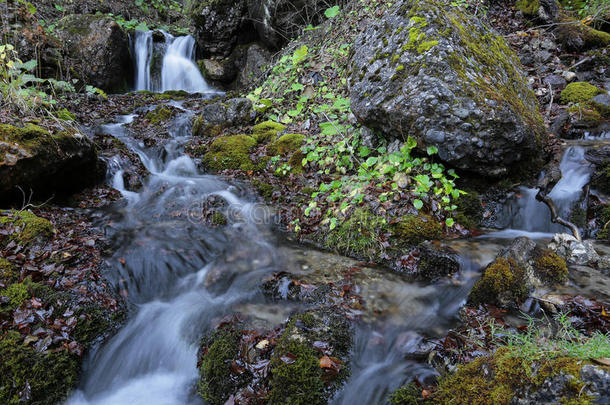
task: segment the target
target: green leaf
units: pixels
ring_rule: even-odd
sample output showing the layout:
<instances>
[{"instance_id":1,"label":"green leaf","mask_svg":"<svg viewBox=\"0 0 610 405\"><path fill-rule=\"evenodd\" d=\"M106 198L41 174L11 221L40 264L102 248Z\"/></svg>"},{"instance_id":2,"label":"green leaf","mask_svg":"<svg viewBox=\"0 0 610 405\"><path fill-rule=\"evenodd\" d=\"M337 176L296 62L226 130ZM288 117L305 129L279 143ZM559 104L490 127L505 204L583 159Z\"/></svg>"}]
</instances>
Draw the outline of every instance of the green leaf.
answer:
<instances>
[{"instance_id":1,"label":"green leaf","mask_svg":"<svg viewBox=\"0 0 610 405\"><path fill-rule=\"evenodd\" d=\"M455 221L454 220L453 218L447 218L445 221L445 222L448 227L452 227L453 226Z\"/></svg>"},{"instance_id":2,"label":"green leaf","mask_svg":"<svg viewBox=\"0 0 610 405\"><path fill-rule=\"evenodd\" d=\"M423 206L423 202L419 199L415 199L413 202L414 207L418 210L420 210Z\"/></svg>"},{"instance_id":3,"label":"green leaf","mask_svg":"<svg viewBox=\"0 0 610 405\"><path fill-rule=\"evenodd\" d=\"M331 19L335 17L340 13L340 9L338 5L336 5L327 9L326 9L325 13L324 13L327 18Z\"/></svg>"},{"instance_id":4,"label":"green leaf","mask_svg":"<svg viewBox=\"0 0 610 405\"><path fill-rule=\"evenodd\" d=\"M304 61L305 60L308 53L308 48L305 44L299 48L299 49L295 50L292 57L292 61L294 65L296 65Z\"/></svg>"},{"instance_id":5,"label":"green leaf","mask_svg":"<svg viewBox=\"0 0 610 405\"><path fill-rule=\"evenodd\" d=\"M417 146L417 142L413 137L409 136L407 140L406 147L410 150L416 147Z\"/></svg>"},{"instance_id":6,"label":"green leaf","mask_svg":"<svg viewBox=\"0 0 610 405\"><path fill-rule=\"evenodd\" d=\"M144 22L140 22L135 28L135 30L140 31L149 31L149 29L146 23Z\"/></svg>"},{"instance_id":7,"label":"green leaf","mask_svg":"<svg viewBox=\"0 0 610 405\"><path fill-rule=\"evenodd\" d=\"M437 153L438 153L438 148L435 146L429 146L428 148L427 146L427 151L428 155L433 155Z\"/></svg>"}]
</instances>

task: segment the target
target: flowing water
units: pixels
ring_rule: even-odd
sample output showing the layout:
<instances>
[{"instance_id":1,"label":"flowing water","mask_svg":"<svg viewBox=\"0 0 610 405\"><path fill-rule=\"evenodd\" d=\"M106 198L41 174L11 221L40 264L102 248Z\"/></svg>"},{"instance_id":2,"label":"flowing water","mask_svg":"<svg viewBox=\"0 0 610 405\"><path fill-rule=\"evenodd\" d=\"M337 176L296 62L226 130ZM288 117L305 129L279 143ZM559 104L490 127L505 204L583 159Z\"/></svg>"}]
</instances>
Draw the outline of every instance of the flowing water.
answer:
<instances>
[{"instance_id":1,"label":"flowing water","mask_svg":"<svg viewBox=\"0 0 610 405\"><path fill-rule=\"evenodd\" d=\"M107 258L107 279L126 298L129 308L129 319L117 334L91 352L85 363L80 387L68 401L68 405L159 405L204 404L194 391L199 374L196 367L198 340L224 316L237 312L264 321L268 327L276 327L298 308L297 304L270 304L257 287L265 275L278 271L336 273L355 265L355 261L328 253L289 245L272 232L269 209L256 203L243 186L199 171L194 161L182 151L189 138L192 113L184 109L170 126L171 139L162 146L147 148L131 136L125 125L135 119L133 115L118 117L115 123L102 126L100 130L117 138L138 155L149 174L138 192L127 190L123 183L123 171L127 164L118 157L110 159L107 182L122 193L124 200L94 215L111 242L112 255ZM426 337L443 336L457 321L458 310L463 305L481 266L491 261L504 242L476 240L454 243L461 256L461 270L455 278L430 285L406 282L398 276L382 269L366 268L361 272L366 276L358 287L370 306L383 309L384 316L357 322L351 361L352 373L344 388L331 401L335 404L381 404L392 390L416 376L424 381L436 375L431 366L404 359L424 343ZM134 46L137 63L136 89L154 90L181 89L193 92L205 92L208 86L192 72L194 45L191 37L174 38L166 34L159 89L155 87L151 67L154 46L152 32L140 32L135 35ZM566 151L561 167L564 177L551 193L562 210L570 208L588 179L589 169L583 166L583 149L576 147ZM548 233L556 230L549 225L547 207L533 202L530 190L522 190L522 197L510 207L511 228ZM203 212L212 200L227 217L230 224L220 228L207 225Z\"/></svg>"},{"instance_id":2,"label":"flowing water","mask_svg":"<svg viewBox=\"0 0 610 405\"><path fill-rule=\"evenodd\" d=\"M195 41L191 35L175 37L168 33L161 31L164 38L163 46L155 46L153 31L136 31L132 43L136 69L135 74L135 91L145 90L157 92L162 92L170 90L182 90L192 93L205 93L211 90L203 78L199 69L194 61ZM159 72L152 64L154 58L161 58L162 62Z\"/></svg>"},{"instance_id":3,"label":"flowing water","mask_svg":"<svg viewBox=\"0 0 610 405\"><path fill-rule=\"evenodd\" d=\"M551 215L549 209L546 205L535 198L538 190L534 188L520 187L518 192L504 208L502 215L505 220L502 231L491 233L485 237L500 237L513 238L517 236L524 235L534 238L549 238L555 233L570 232L563 226L551 222ZM570 146L565 151L560 164L562 177L548 195L553 201L560 217L569 220L571 214L580 202L584 188L588 183L592 168L585 158L586 149L581 146Z\"/></svg>"}]
</instances>

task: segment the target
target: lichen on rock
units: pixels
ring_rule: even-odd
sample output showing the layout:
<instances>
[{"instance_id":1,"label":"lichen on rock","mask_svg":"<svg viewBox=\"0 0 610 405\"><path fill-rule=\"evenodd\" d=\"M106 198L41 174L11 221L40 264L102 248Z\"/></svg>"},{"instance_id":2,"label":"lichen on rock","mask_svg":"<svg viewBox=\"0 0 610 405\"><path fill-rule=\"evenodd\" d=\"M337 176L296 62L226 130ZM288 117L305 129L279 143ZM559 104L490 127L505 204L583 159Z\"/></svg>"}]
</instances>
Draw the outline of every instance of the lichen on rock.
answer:
<instances>
[{"instance_id":1,"label":"lichen on rock","mask_svg":"<svg viewBox=\"0 0 610 405\"><path fill-rule=\"evenodd\" d=\"M533 92L527 87L518 59L504 39L475 18L443 2L432 0L417 1L406 0L398 3L381 19L374 22L356 39L352 64L351 87L352 111L359 121L368 127L378 130L386 137L392 139L407 133L417 139L419 147L423 150L428 146L437 146L441 160L454 166L491 177L503 175L520 162L525 161L534 167L545 138L545 130ZM404 68L397 71L397 65Z\"/></svg>"}]
</instances>

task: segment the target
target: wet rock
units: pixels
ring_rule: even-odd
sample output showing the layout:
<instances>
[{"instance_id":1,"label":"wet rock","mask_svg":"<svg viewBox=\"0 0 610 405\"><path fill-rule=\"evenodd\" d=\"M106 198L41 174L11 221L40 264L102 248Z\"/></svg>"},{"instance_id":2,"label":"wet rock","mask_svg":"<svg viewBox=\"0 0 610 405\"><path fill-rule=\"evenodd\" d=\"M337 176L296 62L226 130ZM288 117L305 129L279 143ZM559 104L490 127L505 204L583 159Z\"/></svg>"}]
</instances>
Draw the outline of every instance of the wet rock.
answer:
<instances>
[{"instance_id":1,"label":"wet rock","mask_svg":"<svg viewBox=\"0 0 610 405\"><path fill-rule=\"evenodd\" d=\"M190 16L195 27L195 36L197 41L198 47L204 56L228 56L238 42L247 12L247 2L243 0L236 1L230 0L201 0L192 3L190 11Z\"/></svg>"},{"instance_id":2,"label":"wet rock","mask_svg":"<svg viewBox=\"0 0 610 405\"><path fill-rule=\"evenodd\" d=\"M489 303L507 307L518 307L528 296L537 294L536 289L567 281L568 270L565 261L559 255L548 249L543 249L537 246L535 242L526 237L517 237L511 245L502 251L495 260L486 267L481 278L475 284L469 296L469 302L474 305Z\"/></svg>"},{"instance_id":3,"label":"wet rock","mask_svg":"<svg viewBox=\"0 0 610 405\"><path fill-rule=\"evenodd\" d=\"M600 257L596 252L591 241L586 241L579 242L574 236L567 234L555 234L552 241L549 243L548 247L569 262L577 265L594 264L600 261Z\"/></svg>"},{"instance_id":4,"label":"wet rock","mask_svg":"<svg viewBox=\"0 0 610 405\"><path fill-rule=\"evenodd\" d=\"M263 47L257 44L252 44L247 49L244 63L239 72L237 80L238 80L238 87L246 87L254 83L264 75L264 69L270 64L271 58L271 53Z\"/></svg>"},{"instance_id":5,"label":"wet rock","mask_svg":"<svg viewBox=\"0 0 610 405\"><path fill-rule=\"evenodd\" d=\"M610 117L610 94L606 93L602 93L592 98L591 101L596 108L597 109L603 114Z\"/></svg>"},{"instance_id":6,"label":"wet rock","mask_svg":"<svg viewBox=\"0 0 610 405\"><path fill-rule=\"evenodd\" d=\"M254 21L254 26L258 34L259 38L264 44L272 49L278 49L289 40L298 36L301 32L302 28L310 24L314 26L318 25L324 18L324 11L338 2L337 1L303 0L292 1L286 0L253 0L248 2L248 13L250 20Z\"/></svg>"},{"instance_id":7,"label":"wet rock","mask_svg":"<svg viewBox=\"0 0 610 405\"><path fill-rule=\"evenodd\" d=\"M233 126L241 126L246 125L254 119L255 115L251 101L246 98L235 98L222 102L217 102L209 104L203 107L201 114L195 121L193 125L193 134L200 137L211 137L219 135L223 129Z\"/></svg>"},{"instance_id":8,"label":"wet rock","mask_svg":"<svg viewBox=\"0 0 610 405\"><path fill-rule=\"evenodd\" d=\"M556 75L550 75L546 77L543 80L546 85L550 86L552 90L556 90L564 88L566 86L567 82L562 76Z\"/></svg>"},{"instance_id":9,"label":"wet rock","mask_svg":"<svg viewBox=\"0 0 610 405\"><path fill-rule=\"evenodd\" d=\"M414 271L406 273L420 280L430 282L452 275L459 271L460 267L458 254L447 246L439 245L429 242L422 242L417 248L418 265L416 266Z\"/></svg>"},{"instance_id":10,"label":"wet rock","mask_svg":"<svg viewBox=\"0 0 610 405\"><path fill-rule=\"evenodd\" d=\"M65 193L77 190L85 186L93 184L98 178L97 158L93 143L86 137L78 133L61 132L51 133L40 126L30 125L21 128L10 125L0 125L0 194L3 200L7 200L24 197L17 187L20 187L27 195L31 189L37 197L43 197L52 193Z\"/></svg>"},{"instance_id":11,"label":"wet rock","mask_svg":"<svg viewBox=\"0 0 610 405\"><path fill-rule=\"evenodd\" d=\"M247 321L242 321L237 317L222 322L215 331L202 340L199 353L200 379L197 392L210 404L222 404L232 400L238 403L252 403L248 400L264 398L272 403L311 404L326 404L328 398L341 384L349 374L349 353L352 343L352 329L350 323L337 309L326 307L311 310L291 316L287 322L278 328L253 330Z\"/></svg>"},{"instance_id":12,"label":"wet rock","mask_svg":"<svg viewBox=\"0 0 610 405\"><path fill-rule=\"evenodd\" d=\"M399 134L408 133L417 139L419 147L436 146L442 160L452 165L490 177L500 176L523 160L533 165L539 153L545 132L534 95L526 84L517 59L502 37L492 32L479 21L437 1L427 0L423 2L406 1L396 4L381 20L373 22L355 41L351 80L352 111L359 121L368 127L378 130L391 140ZM483 41L487 44L485 48L478 47Z\"/></svg>"},{"instance_id":13,"label":"wet rock","mask_svg":"<svg viewBox=\"0 0 610 405\"><path fill-rule=\"evenodd\" d=\"M59 27L58 36L63 42L68 52L68 57L64 63L86 83L108 92L120 92L127 89L132 80L133 69L129 49L129 39L124 30L111 18L103 15L72 15L64 18L58 23Z\"/></svg>"}]
</instances>

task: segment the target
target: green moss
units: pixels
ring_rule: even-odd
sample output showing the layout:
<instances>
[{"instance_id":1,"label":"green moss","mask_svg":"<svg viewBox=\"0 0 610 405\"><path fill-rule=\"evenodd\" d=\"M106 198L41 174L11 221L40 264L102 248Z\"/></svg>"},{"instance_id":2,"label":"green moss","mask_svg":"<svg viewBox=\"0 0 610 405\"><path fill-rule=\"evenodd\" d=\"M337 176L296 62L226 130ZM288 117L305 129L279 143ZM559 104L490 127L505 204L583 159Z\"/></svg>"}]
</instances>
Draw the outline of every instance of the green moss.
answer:
<instances>
[{"instance_id":1,"label":"green moss","mask_svg":"<svg viewBox=\"0 0 610 405\"><path fill-rule=\"evenodd\" d=\"M109 319L109 312L99 305L89 304L82 307L77 314L78 320L77 324L72 334L75 339L86 347L87 347L96 340L95 339L107 332L112 325Z\"/></svg>"},{"instance_id":2,"label":"green moss","mask_svg":"<svg viewBox=\"0 0 610 405\"><path fill-rule=\"evenodd\" d=\"M218 138L212 143L208 152L204 155L203 162L205 166L215 171L229 169L254 170L254 165L249 157L249 152L257 143L255 139L246 135L234 135L232 136L226 136Z\"/></svg>"},{"instance_id":3,"label":"green moss","mask_svg":"<svg viewBox=\"0 0 610 405\"><path fill-rule=\"evenodd\" d=\"M561 94L561 101L564 103L581 103L589 101L595 96L603 92L602 90L591 84L586 82L575 82L568 84Z\"/></svg>"},{"instance_id":4,"label":"green moss","mask_svg":"<svg viewBox=\"0 0 610 405\"><path fill-rule=\"evenodd\" d=\"M521 11L526 15L530 16L534 16L537 15L539 8L540 8L538 0L520 0L515 3L515 7Z\"/></svg>"},{"instance_id":5,"label":"green moss","mask_svg":"<svg viewBox=\"0 0 610 405\"><path fill-rule=\"evenodd\" d=\"M500 304L502 300L513 302L520 302L527 297L528 292L525 283L525 270L512 259L507 259L499 257L486 268L482 277L475 284L469 295L469 302L474 305L483 304Z\"/></svg>"},{"instance_id":6,"label":"green moss","mask_svg":"<svg viewBox=\"0 0 610 405\"><path fill-rule=\"evenodd\" d=\"M373 259L377 257L382 253L383 249L379 236L387 227L384 219L371 213L370 211L364 208L358 208L343 222L327 235L324 242L326 247L331 249L335 249L341 253L358 257L369 259Z\"/></svg>"},{"instance_id":7,"label":"green moss","mask_svg":"<svg viewBox=\"0 0 610 405\"><path fill-rule=\"evenodd\" d=\"M206 401L212 404L224 404L232 393L234 387L232 373L232 363L238 353L240 339L240 335L229 326L225 326L215 331L210 340L212 343L208 346L206 351L201 358L200 375L201 376L198 386L198 392Z\"/></svg>"},{"instance_id":8,"label":"green moss","mask_svg":"<svg viewBox=\"0 0 610 405\"><path fill-rule=\"evenodd\" d=\"M2 308L5 310L14 310L18 308L31 296L28 290L27 284L21 283L15 283L17 284L12 284L5 288L0 291L0 296L7 297L10 301Z\"/></svg>"},{"instance_id":9,"label":"green moss","mask_svg":"<svg viewBox=\"0 0 610 405\"><path fill-rule=\"evenodd\" d=\"M159 106L154 110L149 112L145 115L145 119L149 121L153 125L158 125L164 123L169 120L172 116L172 111L168 108L163 106Z\"/></svg>"},{"instance_id":10,"label":"green moss","mask_svg":"<svg viewBox=\"0 0 610 405\"><path fill-rule=\"evenodd\" d=\"M49 221L43 218L38 217L29 211L24 211L9 210L5 211L0 211L0 226L3 225L10 224L19 228L19 231L10 235L8 239L25 246L35 242L45 241L53 237L54 233L53 227Z\"/></svg>"},{"instance_id":11,"label":"green moss","mask_svg":"<svg viewBox=\"0 0 610 405\"><path fill-rule=\"evenodd\" d=\"M422 53L426 52L436 45L438 45L439 41L437 40L431 40L429 41L422 41L417 47L417 52L421 54Z\"/></svg>"},{"instance_id":12,"label":"green moss","mask_svg":"<svg viewBox=\"0 0 610 405\"><path fill-rule=\"evenodd\" d=\"M549 249L540 249L537 253L534 262L534 267L538 275L543 279L555 282L563 282L567 280L568 270L565 260Z\"/></svg>"},{"instance_id":13,"label":"green moss","mask_svg":"<svg viewBox=\"0 0 610 405\"><path fill-rule=\"evenodd\" d=\"M260 144L269 142L276 139L277 135L285 130L286 126L282 124L272 121L265 121L258 124L253 127L253 133L252 137Z\"/></svg>"},{"instance_id":14,"label":"green moss","mask_svg":"<svg viewBox=\"0 0 610 405\"><path fill-rule=\"evenodd\" d=\"M61 120L68 121L73 121L76 119L76 115L70 112L65 108L62 108L54 113L53 115L59 119Z\"/></svg>"},{"instance_id":15,"label":"green moss","mask_svg":"<svg viewBox=\"0 0 610 405\"><path fill-rule=\"evenodd\" d=\"M424 404L424 400L422 396L422 389L418 387L415 383L409 383L411 384L404 385L400 387L391 394L388 401L390 405L417 405Z\"/></svg>"},{"instance_id":16,"label":"green moss","mask_svg":"<svg viewBox=\"0 0 610 405\"><path fill-rule=\"evenodd\" d=\"M426 240L439 239L442 235L442 225L437 221L426 215L408 215L393 225L393 232L395 237L408 244L417 244Z\"/></svg>"},{"instance_id":17,"label":"green moss","mask_svg":"<svg viewBox=\"0 0 610 405\"><path fill-rule=\"evenodd\" d=\"M77 384L80 367L78 357L65 351L45 353L39 353L21 343L22 339L20 334L14 331L10 331L0 337L0 403L8 405L17 405L25 403L42 405L44 404L53 405L64 401L72 388ZM25 400L25 392L29 392L29 399Z\"/></svg>"},{"instance_id":18,"label":"green moss","mask_svg":"<svg viewBox=\"0 0 610 405\"><path fill-rule=\"evenodd\" d=\"M460 195L456 201L457 209L456 219L458 223L469 229L477 228L482 220L483 206L482 206L479 194L474 190L470 190L465 194Z\"/></svg>"},{"instance_id":19,"label":"green moss","mask_svg":"<svg viewBox=\"0 0 610 405\"><path fill-rule=\"evenodd\" d=\"M267 201L271 201L274 190L275 192L275 188L273 185L257 180L255 180L251 183L259 195L265 199Z\"/></svg>"},{"instance_id":20,"label":"green moss","mask_svg":"<svg viewBox=\"0 0 610 405\"><path fill-rule=\"evenodd\" d=\"M268 399L270 404L313 405L322 405L327 403L327 399L324 394L323 376L318 357L312 348L301 342L284 336L278 343L271 361L272 374ZM295 356L295 361L289 365L280 358L289 353Z\"/></svg>"},{"instance_id":21,"label":"green moss","mask_svg":"<svg viewBox=\"0 0 610 405\"><path fill-rule=\"evenodd\" d=\"M160 93L153 93L155 99L160 100L177 100L177 101L186 99L186 98L190 97L190 93L187 92L183 90L168 90L164 92L159 94Z\"/></svg>"},{"instance_id":22,"label":"green moss","mask_svg":"<svg viewBox=\"0 0 610 405\"><path fill-rule=\"evenodd\" d=\"M305 156L302 151L298 150L291 155L291 156L288 162L288 163L291 167L291 173L298 174L302 173L304 169L303 168L303 163L302 163Z\"/></svg>"},{"instance_id":23,"label":"green moss","mask_svg":"<svg viewBox=\"0 0 610 405\"><path fill-rule=\"evenodd\" d=\"M267 147L268 154L273 155L278 155L283 156L296 151L302 146L305 136L301 134L285 134L278 139Z\"/></svg>"},{"instance_id":24,"label":"green moss","mask_svg":"<svg viewBox=\"0 0 610 405\"><path fill-rule=\"evenodd\" d=\"M19 276L14 265L6 259L0 257L0 283L9 284L13 283L13 282L17 281L18 276Z\"/></svg>"},{"instance_id":25,"label":"green moss","mask_svg":"<svg viewBox=\"0 0 610 405\"><path fill-rule=\"evenodd\" d=\"M227 218L224 214L219 211L214 211L211 218L211 223L216 226L226 226L228 222Z\"/></svg>"},{"instance_id":26,"label":"green moss","mask_svg":"<svg viewBox=\"0 0 610 405\"><path fill-rule=\"evenodd\" d=\"M597 234L597 238L601 240L610 240L610 204L601 209L601 213L600 213L599 217L601 224L600 229Z\"/></svg>"},{"instance_id":27,"label":"green moss","mask_svg":"<svg viewBox=\"0 0 610 405\"><path fill-rule=\"evenodd\" d=\"M604 193L610 195L610 161L605 161L602 165L598 166L592 178L591 186L595 189Z\"/></svg>"},{"instance_id":28,"label":"green moss","mask_svg":"<svg viewBox=\"0 0 610 405\"><path fill-rule=\"evenodd\" d=\"M573 376L572 382L566 386L562 394L566 401L582 400L586 404L590 404L592 400L582 393L583 384L580 380L580 372L583 362L576 359L566 358L549 358L537 361L526 358L519 354L503 347L498 349L493 356L479 358L467 364L459 366L457 372L441 379L437 391L433 394L432 402L440 404L471 405L509 405L519 392L536 392L547 379L555 377L561 374Z\"/></svg>"}]
</instances>

